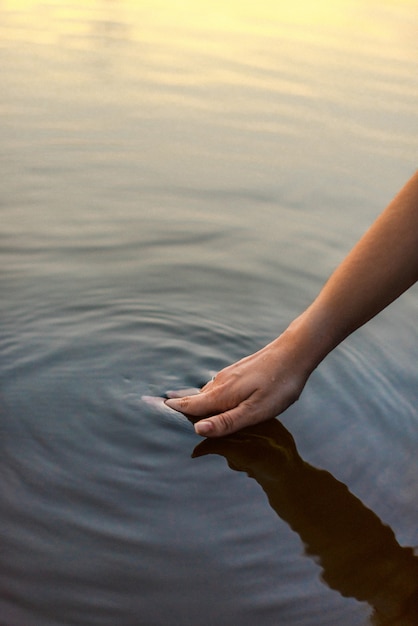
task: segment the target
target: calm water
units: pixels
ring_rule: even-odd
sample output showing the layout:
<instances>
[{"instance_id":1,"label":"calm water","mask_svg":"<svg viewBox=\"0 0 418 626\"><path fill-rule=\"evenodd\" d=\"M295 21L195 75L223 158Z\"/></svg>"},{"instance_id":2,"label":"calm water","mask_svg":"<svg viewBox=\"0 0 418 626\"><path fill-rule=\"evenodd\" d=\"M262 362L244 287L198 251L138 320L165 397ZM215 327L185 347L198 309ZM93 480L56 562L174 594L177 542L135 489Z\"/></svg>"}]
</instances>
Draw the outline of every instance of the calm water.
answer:
<instances>
[{"instance_id":1,"label":"calm water","mask_svg":"<svg viewBox=\"0 0 418 626\"><path fill-rule=\"evenodd\" d=\"M0 2L1 297L0 496L0 626L336 626L418 624L418 618L398 618L418 584L418 479L417 288L412 290L342 345L314 373L299 402L280 419L222 441L202 441L183 417L144 403L142 396L162 396L167 390L202 385L214 371L270 341L311 301L327 276L417 167L418 131L418 7L416 1L260 2L204 0L22 2Z\"/></svg>"}]
</instances>

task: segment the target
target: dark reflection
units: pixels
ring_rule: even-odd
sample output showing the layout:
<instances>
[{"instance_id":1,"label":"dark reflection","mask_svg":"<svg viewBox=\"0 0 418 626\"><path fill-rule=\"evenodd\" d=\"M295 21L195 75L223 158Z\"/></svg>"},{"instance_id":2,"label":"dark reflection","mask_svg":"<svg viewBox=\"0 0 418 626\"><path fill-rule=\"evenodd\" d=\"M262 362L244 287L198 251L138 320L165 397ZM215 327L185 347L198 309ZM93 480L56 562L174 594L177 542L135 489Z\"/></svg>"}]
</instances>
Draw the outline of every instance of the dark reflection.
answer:
<instances>
[{"instance_id":1,"label":"dark reflection","mask_svg":"<svg viewBox=\"0 0 418 626\"><path fill-rule=\"evenodd\" d=\"M207 439L197 446L193 453L194 457L210 454L223 455L232 469L245 472L259 483L276 513L298 533L305 545L306 553L318 562L322 569L322 577L329 587L340 592L344 596L367 602L373 609L371 623L375 625L418 626L418 559L411 548L400 547L392 530L387 526L340 482L328 472L314 467L305 462L298 453L293 437L278 420L272 420L221 439Z\"/></svg>"}]
</instances>

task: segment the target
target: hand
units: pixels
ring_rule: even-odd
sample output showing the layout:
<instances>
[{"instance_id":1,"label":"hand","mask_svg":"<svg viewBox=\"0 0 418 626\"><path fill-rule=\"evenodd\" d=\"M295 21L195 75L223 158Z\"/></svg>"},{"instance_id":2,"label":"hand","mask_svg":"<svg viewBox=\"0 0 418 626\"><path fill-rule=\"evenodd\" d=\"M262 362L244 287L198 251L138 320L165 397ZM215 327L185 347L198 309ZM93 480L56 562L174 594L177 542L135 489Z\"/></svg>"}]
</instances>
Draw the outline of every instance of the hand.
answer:
<instances>
[{"instance_id":1,"label":"hand","mask_svg":"<svg viewBox=\"0 0 418 626\"><path fill-rule=\"evenodd\" d=\"M270 419L281 413L298 399L310 372L304 365L305 360L301 354L292 332L288 330L277 339L259 351L223 369L209 382L201 390L199 394L180 398L171 398L165 401L169 407L183 413L193 421L197 418L195 429L198 434L209 437L217 437L230 434L250 425Z\"/></svg>"},{"instance_id":2,"label":"hand","mask_svg":"<svg viewBox=\"0 0 418 626\"><path fill-rule=\"evenodd\" d=\"M297 400L310 374L329 352L349 335L379 312L418 280L418 171L399 193L333 273L312 305L277 339L258 352L224 369L195 396L166 400L168 406L183 413L191 419L200 418L194 426L198 434L215 437L230 434L242 428L277 416Z\"/></svg>"}]
</instances>

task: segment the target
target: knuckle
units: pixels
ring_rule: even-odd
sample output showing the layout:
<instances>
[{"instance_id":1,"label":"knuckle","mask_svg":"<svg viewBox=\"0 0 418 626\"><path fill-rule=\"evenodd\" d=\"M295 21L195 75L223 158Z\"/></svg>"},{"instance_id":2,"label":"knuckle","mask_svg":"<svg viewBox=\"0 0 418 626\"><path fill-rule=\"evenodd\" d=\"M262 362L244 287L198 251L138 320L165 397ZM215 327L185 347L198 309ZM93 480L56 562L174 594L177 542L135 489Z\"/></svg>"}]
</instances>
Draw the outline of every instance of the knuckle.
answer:
<instances>
[{"instance_id":1,"label":"knuckle","mask_svg":"<svg viewBox=\"0 0 418 626\"><path fill-rule=\"evenodd\" d=\"M289 390L289 396L292 403L298 401L301 395L303 388L299 382L300 381L294 381Z\"/></svg>"},{"instance_id":2,"label":"knuckle","mask_svg":"<svg viewBox=\"0 0 418 626\"><path fill-rule=\"evenodd\" d=\"M234 420L230 413L228 411L219 415L217 421L221 428L220 428L223 432L228 433L232 432L234 429Z\"/></svg>"},{"instance_id":3,"label":"knuckle","mask_svg":"<svg viewBox=\"0 0 418 626\"><path fill-rule=\"evenodd\" d=\"M190 410L192 408L190 405L190 399L186 397L187 398L181 398L179 401L179 409L183 414L187 414Z\"/></svg>"},{"instance_id":4,"label":"knuckle","mask_svg":"<svg viewBox=\"0 0 418 626\"><path fill-rule=\"evenodd\" d=\"M181 398L179 401L179 403L182 409L184 409L188 407L189 405L189 399L185 397L186 398Z\"/></svg>"}]
</instances>

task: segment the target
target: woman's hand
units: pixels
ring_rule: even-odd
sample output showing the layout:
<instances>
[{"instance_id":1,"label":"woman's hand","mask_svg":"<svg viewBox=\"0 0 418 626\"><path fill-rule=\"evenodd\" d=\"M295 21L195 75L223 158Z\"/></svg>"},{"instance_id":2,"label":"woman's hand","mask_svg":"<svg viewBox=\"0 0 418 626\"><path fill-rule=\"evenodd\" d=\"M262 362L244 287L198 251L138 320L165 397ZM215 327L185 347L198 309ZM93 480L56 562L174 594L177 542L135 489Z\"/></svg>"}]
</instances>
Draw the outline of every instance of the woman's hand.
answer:
<instances>
[{"instance_id":1,"label":"woman's hand","mask_svg":"<svg viewBox=\"0 0 418 626\"><path fill-rule=\"evenodd\" d=\"M224 369L196 395L167 400L166 405L192 418L203 418L195 423L196 433L206 436L220 436L232 433L242 428L277 416L297 400L310 374L326 355L354 331L378 313L418 280L418 172L416 172L333 273L312 305L274 341L261 350Z\"/></svg>"},{"instance_id":2,"label":"woman's hand","mask_svg":"<svg viewBox=\"0 0 418 626\"><path fill-rule=\"evenodd\" d=\"M202 436L215 437L227 435L246 427L274 417L281 413L299 398L310 371L302 366L306 359L302 358L293 339L292 332L288 330L274 341L259 351L223 369L201 389L200 394L166 400L168 406L192 418L200 418L195 424L195 431Z\"/></svg>"}]
</instances>

